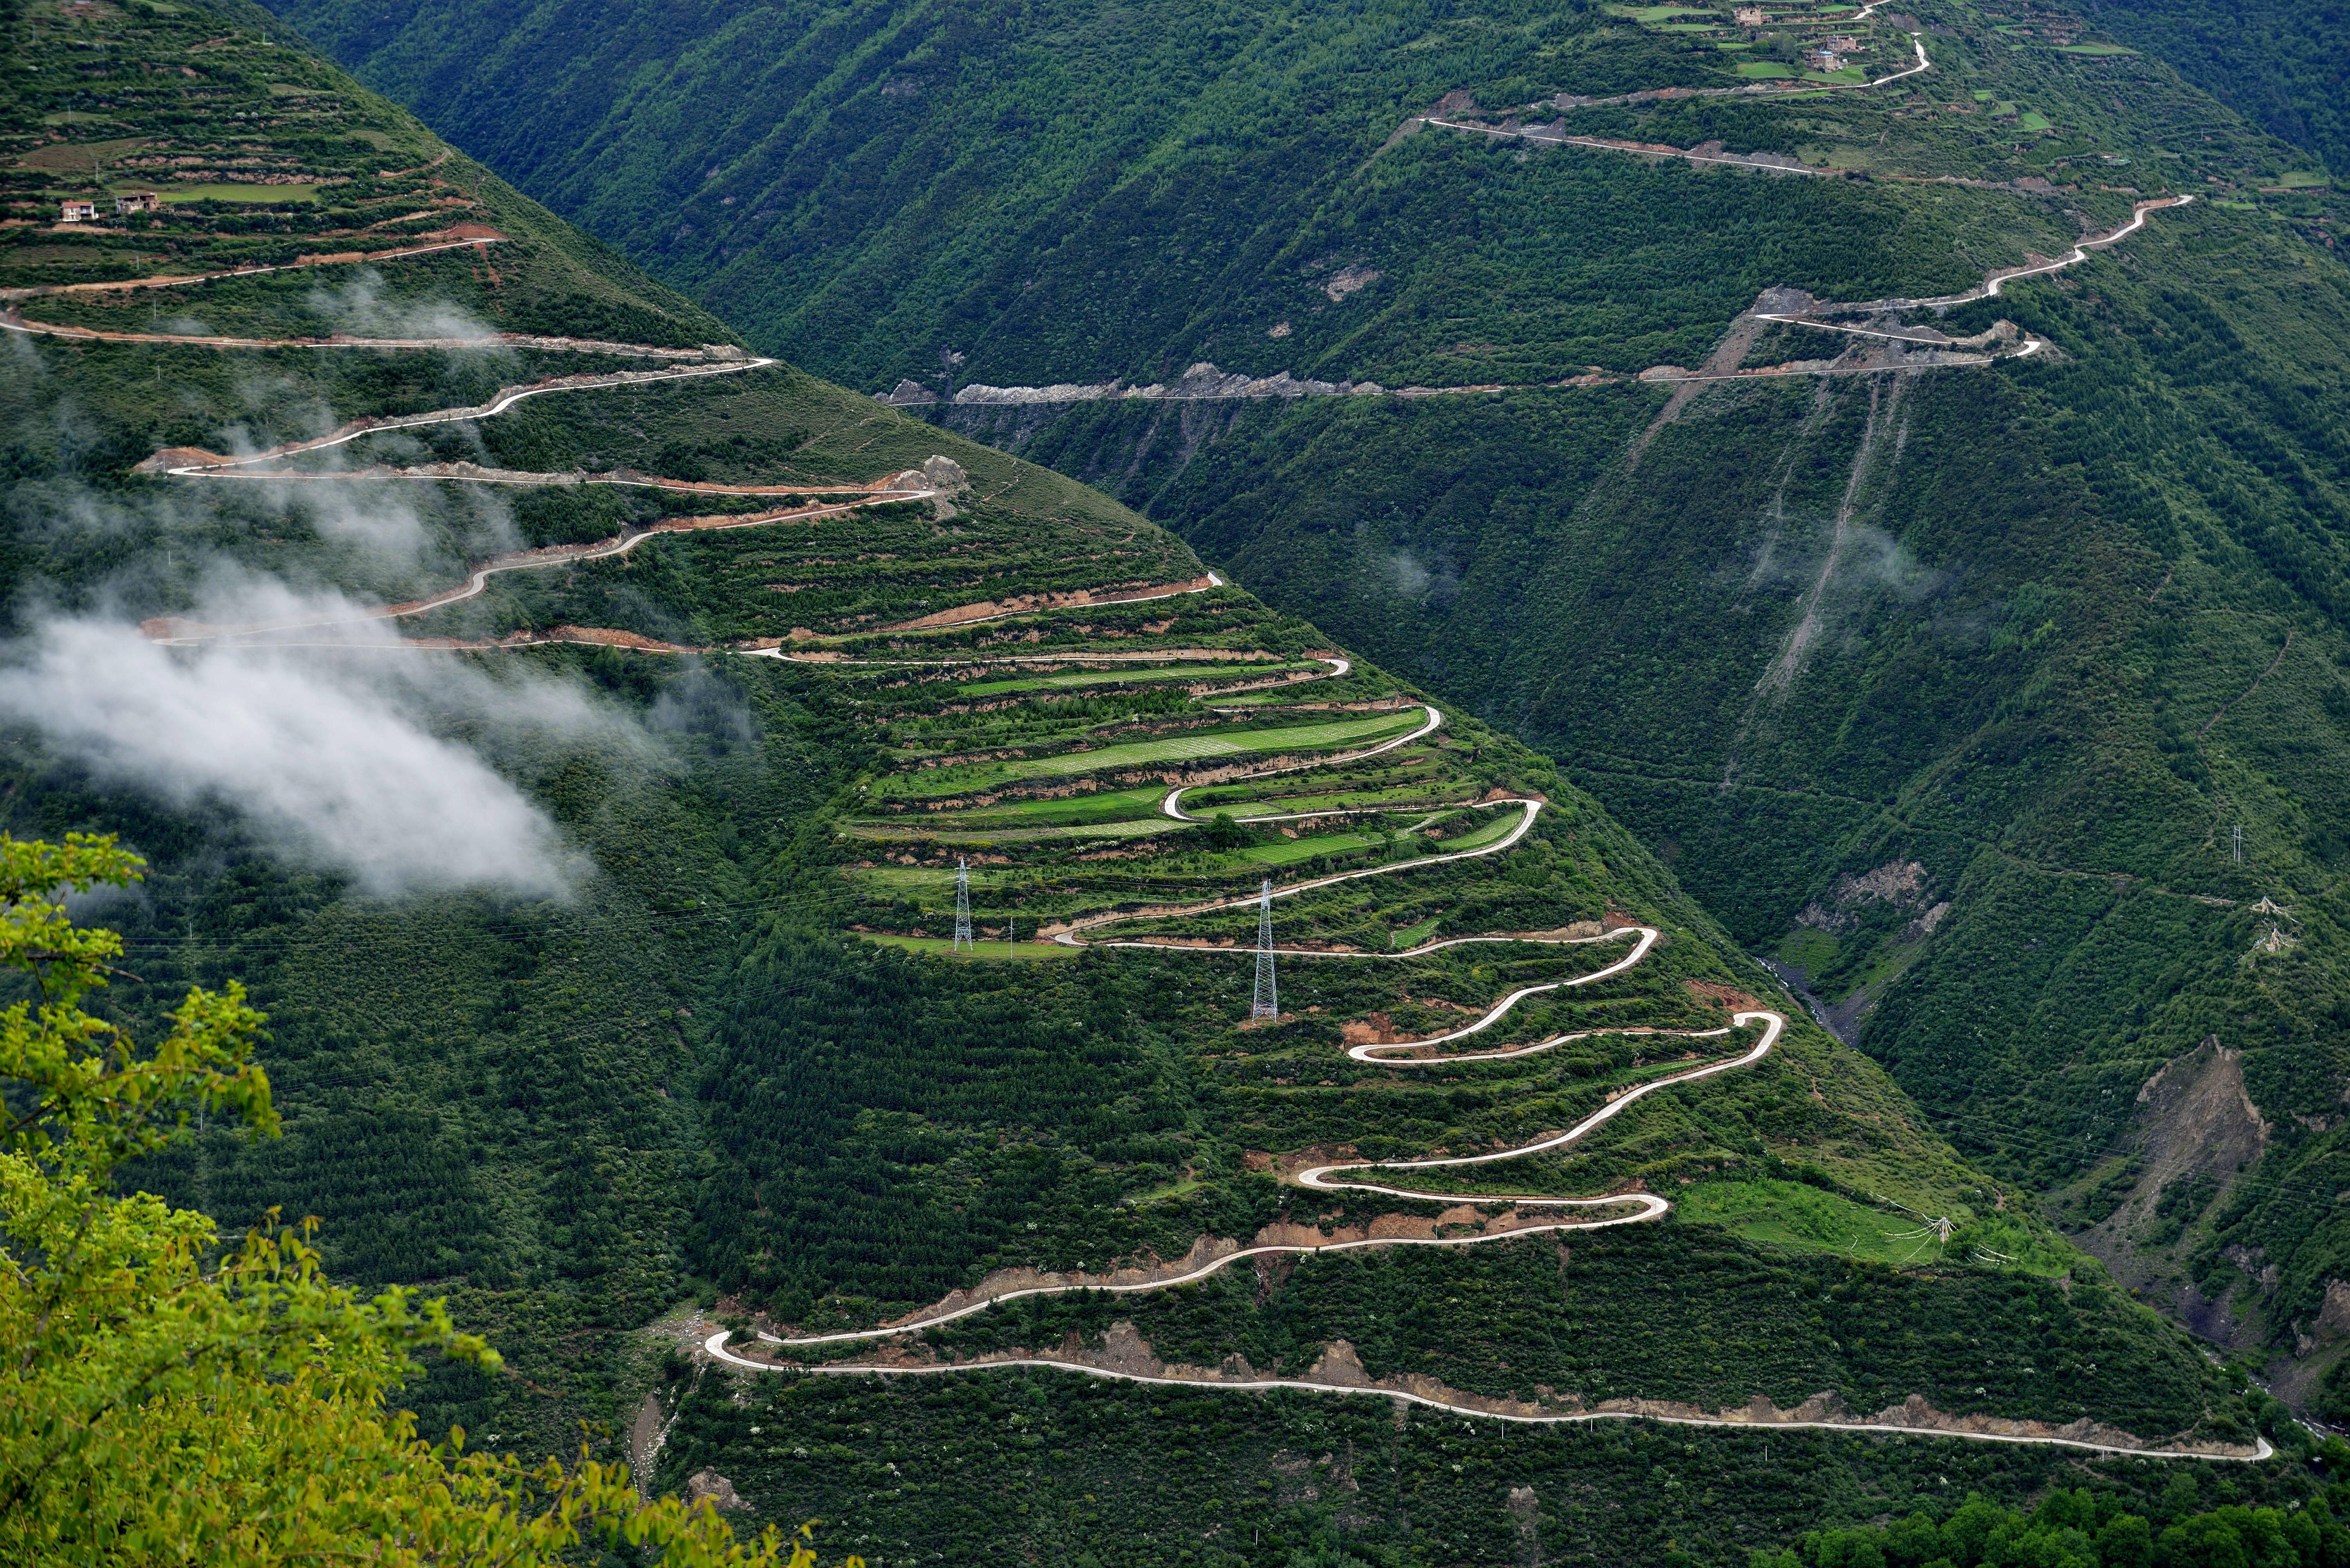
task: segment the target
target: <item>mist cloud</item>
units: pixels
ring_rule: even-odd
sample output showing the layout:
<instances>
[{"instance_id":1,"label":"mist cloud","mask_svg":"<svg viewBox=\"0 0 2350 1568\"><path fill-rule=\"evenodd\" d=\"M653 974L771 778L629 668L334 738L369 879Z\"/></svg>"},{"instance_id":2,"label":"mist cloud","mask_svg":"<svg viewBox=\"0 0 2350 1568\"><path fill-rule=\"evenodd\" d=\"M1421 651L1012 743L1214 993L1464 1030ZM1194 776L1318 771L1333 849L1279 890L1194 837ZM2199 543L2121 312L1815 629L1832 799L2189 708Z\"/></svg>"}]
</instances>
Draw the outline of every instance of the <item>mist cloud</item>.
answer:
<instances>
[{"instance_id":1,"label":"mist cloud","mask_svg":"<svg viewBox=\"0 0 2350 1568\"><path fill-rule=\"evenodd\" d=\"M180 805L218 800L239 809L275 846L295 857L349 873L365 891L390 895L475 887L547 898L568 894L574 858L547 816L465 745L431 732L428 713L577 735L599 731L643 744L638 731L605 714L575 687L543 680L495 681L454 657L382 646L322 658L315 651L251 648L162 649L121 621L63 618L43 624L0 670L0 713L37 725L54 747L110 781L143 789ZM246 624L279 624L336 610L336 605L264 587L207 612Z\"/></svg>"},{"instance_id":2,"label":"mist cloud","mask_svg":"<svg viewBox=\"0 0 2350 1568\"><path fill-rule=\"evenodd\" d=\"M309 293L307 304L314 312L328 318L333 330L369 337L487 339L496 336L494 328L453 303L440 300L385 297L383 275L371 268L363 270L340 287L317 287Z\"/></svg>"}]
</instances>

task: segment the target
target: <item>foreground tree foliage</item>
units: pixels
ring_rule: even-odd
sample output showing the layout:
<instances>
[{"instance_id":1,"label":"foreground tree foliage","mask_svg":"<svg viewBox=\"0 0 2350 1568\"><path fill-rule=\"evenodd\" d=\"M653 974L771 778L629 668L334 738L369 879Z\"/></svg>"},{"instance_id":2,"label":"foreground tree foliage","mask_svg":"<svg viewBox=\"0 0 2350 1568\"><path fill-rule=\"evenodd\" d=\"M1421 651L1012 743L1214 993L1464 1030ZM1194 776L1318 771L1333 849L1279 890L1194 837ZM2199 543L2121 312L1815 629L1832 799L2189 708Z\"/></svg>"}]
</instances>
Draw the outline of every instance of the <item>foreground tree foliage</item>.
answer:
<instances>
[{"instance_id":1,"label":"foreground tree foliage","mask_svg":"<svg viewBox=\"0 0 2350 1568\"><path fill-rule=\"evenodd\" d=\"M1939 1524L1921 1511L1887 1526L1806 1532L1794 1548L1752 1552L1752 1568L2333 1568L2350 1562L2350 1537L2322 1497L2292 1510L2228 1506L2184 1516L2162 1529L2085 1489L2058 1489L2027 1515L1974 1496ZM2330 1472L2350 1457L2336 1438L2324 1456Z\"/></svg>"},{"instance_id":2,"label":"foreground tree foliage","mask_svg":"<svg viewBox=\"0 0 2350 1568\"><path fill-rule=\"evenodd\" d=\"M108 837L71 835L63 846L0 838L0 963L22 977L20 999L0 1014L0 1560L12 1563L192 1562L560 1563L588 1542L657 1550L662 1564L812 1564L806 1532L788 1544L773 1530L743 1547L708 1503L641 1502L625 1468L586 1459L568 1467L464 1451L462 1428L439 1446L417 1438L412 1416L386 1403L424 1352L495 1371L497 1353L452 1324L444 1306L395 1286L367 1301L323 1277L308 1226L265 1228L224 1245L205 1216L115 1188L117 1168L178 1137L194 1116L234 1116L258 1137L276 1133L267 1079L251 1055L263 1019L234 981L224 993L192 990L151 1050L82 1008L121 950L114 932L75 926L61 901L64 892L131 884L143 866Z\"/></svg>"}]
</instances>

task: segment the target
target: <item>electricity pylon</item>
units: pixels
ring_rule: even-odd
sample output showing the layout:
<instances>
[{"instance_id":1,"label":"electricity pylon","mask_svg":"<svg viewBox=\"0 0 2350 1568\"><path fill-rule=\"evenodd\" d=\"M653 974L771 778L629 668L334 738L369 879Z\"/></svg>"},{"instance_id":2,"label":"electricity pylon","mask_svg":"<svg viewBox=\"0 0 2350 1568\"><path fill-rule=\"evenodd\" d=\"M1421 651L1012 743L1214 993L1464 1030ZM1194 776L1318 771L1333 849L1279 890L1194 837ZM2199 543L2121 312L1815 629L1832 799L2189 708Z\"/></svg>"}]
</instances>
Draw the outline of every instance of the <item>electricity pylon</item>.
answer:
<instances>
[{"instance_id":1,"label":"electricity pylon","mask_svg":"<svg viewBox=\"0 0 2350 1568\"><path fill-rule=\"evenodd\" d=\"M1279 1017L1271 923L1271 888L1268 877L1262 883L1260 901L1260 933L1252 1013L1252 1019L1274 1019Z\"/></svg>"},{"instance_id":2,"label":"electricity pylon","mask_svg":"<svg viewBox=\"0 0 2350 1568\"><path fill-rule=\"evenodd\" d=\"M976 951L972 929L967 861L959 857L956 885L956 904L954 934L951 951Z\"/></svg>"}]
</instances>

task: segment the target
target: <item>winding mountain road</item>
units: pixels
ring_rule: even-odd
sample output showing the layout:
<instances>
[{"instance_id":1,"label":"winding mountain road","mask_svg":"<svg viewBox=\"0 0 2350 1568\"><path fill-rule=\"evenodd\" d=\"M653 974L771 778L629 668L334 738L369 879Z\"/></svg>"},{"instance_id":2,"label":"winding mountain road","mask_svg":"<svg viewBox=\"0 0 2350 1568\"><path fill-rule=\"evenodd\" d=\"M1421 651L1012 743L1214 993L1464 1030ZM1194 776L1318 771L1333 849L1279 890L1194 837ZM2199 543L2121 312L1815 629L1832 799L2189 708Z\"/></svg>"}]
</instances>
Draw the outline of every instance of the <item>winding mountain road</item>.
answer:
<instances>
[{"instance_id":1,"label":"winding mountain road","mask_svg":"<svg viewBox=\"0 0 2350 1568\"><path fill-rule=\"evenodd\" d=\"M1136 1294L1196 1282L1246 1258L1402 1246L1470 1246L1540 1232L1590 1230L1655 1221L1671 1210L1666 1199L1642 1190L1579 1197L1441 1192L1359 1179L1363 1173L1464 1168L1529 1158L1574 1147L1648 1096L1762 1063L1776 1044L1788 1021L1770 1008L1742 1008L1723 1029L1687 1032L1631 1027L1564 1033L1523 1045L1447 1053L1440 1049L1494 1029L1528 996L1598 982L1633 969L1651 952L1661 933L1653 926L1628 926L1591 937L1493 935L1446 939L1396 954L1286 949L1292 955L1326 960L1416 958L1467 942L1570 946L1636 939L1629 953L1579 977L1517 989L1466 1026L1425 1040L1354 1045L1350 1058L1399 1069L1513 1059L1604 1034L1723 1040L1759 1025L1760 1036L1743 1051L1627 1087L1568 1129L1481 1154L1316 1165L1295 1172L1295 1181L1309 1189L1521 1210L1590 1211L1457 1236L1372 1235L1319 1244L1274 1243L1235 1248L1180 1272L1140 1281L1079 1281L1030 1285L927 1309L896 1324L827 1334L758 1337L780 1349L886 1340L920 1332L1019 1299L1078 1291ZM1620 1409L1493 1409L1494 1401L1380 1384L1153 1373L1052 1357L1016 1355L953 1364L835 1363L788 1366L738 1355L721 1331L702 1345L712 1360L739 1369L806 1376L923 1375L1032 1366L1157 1385L1370 1396L1484 1418L1537 1425L1642 1418L1680 1425L1788 1427L1950 1437L2170 1459L2265 1459L2272 1450L2263 1440L2252 1455L2144 1449L2059 1436L1874 1420L1748 1419L1692 1414L1636 1401ZM367 434L493 416L532 396L762 369L775 362L722 348L702 351L706 362L654 371L570 377L502 389L490 404L383 421L357 421L326 436L240 457L192 452L158 453L150 470L180 478L285 478L255 471L258 464L340 445ZM496 572L566 565L623 553L654 534L687 526L743 527L933 494L911 489L873 492L852 502L753 517L695 520L588 545L494 560L473 569L464 586L410 605L381 607L370 618L417 614L481 594ZM1531 833L1544 803L1540 797L1514 796L1473 803L1477 808L1518 808L1523 815L1504 836L1470 849L1292 883L1271 894L1286 899L1327 886L1506 853ZM26 322L11 311L0 322L12 332L79 337L204 342L204 346L426 348L487 346L476 339L193 340L158 335L118 335ZM1055 936L1062 944L1225 953L1251 951L1136 940L1086 942L1079 932L1123 921L1241 908L1258 900L1240 896L1170 909L1109 912L1072 922ZM1443 713L1430 703L1415 731L1360 752L1237 775L1268 777L1341 765L1423 740L1442 726ZM1997 294L2002 284L2079 261L2089 245L2113 243L2169 201L2143 203L2131 224L2055 262L1992 275L1977 293L1927 306ZM313 619L257 628L172 629L164 640L287 631L327 623ZM1165 816L1187 823L1179 786L1160 803ZM1865 85L1875 86L1928 68L1922 42L1916 68ZM1326 658L1332 677L1351 668L1344 658ZM1035 659L1071 663L1093 657L1081 653ZM535 346L577 346L578 340L532 339ZM645 349L650 356L674 357L684 351Z\"/></svg>"},{"instance_id":2,"label":"winding mountain road","mask_svg":"<svg viewBox=\"0 0 2350 1568\"><path fill-rule=\"evenodd\" d=\"M1532 1426L1561 1426L1619 1420L1649 1421L1668 1426L1737 1428L1763 1434L1789 1429L1936 1438L2002 1444L2056 1447L2115 1458L2259 1462L2276 1452L2265 1438L2257 1438L2253 1451L2243 1453L2138 1448L2057 1436L1867 1420L1708 1417L1685 1414L1665 1401L1625 1401L1627 1407L1573 1411L1506 1411L1380 1384L1358 1385L1277 1377L1206 1378L1138 1372L1048 1356L1002 1356L971 1362L922 1365L807 1364L786 1366L743 1356L728 1347L728 1331L710 1334L701 1347L714 1361L743 1371L788 1372L795 1376L918 1376L1042 1368L1114 1381L1224 1391L1276 1391L1377 1397L1478 1419Z\"/></svg>"},{"instance_id":3,"label":"winding mountain road","mask_svg":"<svg viewBox=\"0 0 2350 1568\"><path fill-rule=\"evenodd\" d=\"M342 253L297 258L295 262L227 268L195 274L164 274L127 280L112 280L0 289L0 301L13 302L34 297L178 287L226 279L244 279L286 271L307 270L314 267L396 260L456 249L479 248L505 242L504 235L488 232L434 240L428 244L369 252ZM8 328L120 341L115 335L79 328L19 323ZM160 341L195 341L164 334ZM129 340L151 340L144 334Z\"/></svg>"},{"instance_id":4,"label":"winding mountain road","mask_svg":"<svg viewBox=\"0 0 2350 1568\"><path fill-rule=\"evenodd\" d=\"M1355 1044L1346 1054L1355 1061L1401 1069L1513 1060L1605 1035L1727 1042L1742 1030L1761 1030L1746 1048L1621 1089L1571 1127L1489 1152L1398 1160L1332 1162L1298 1169L1291 1179L1310 1190L1369 1194L1409 1201L1510 1207L1513 1222L1465 1235L1368 1235L1317 1244L1279 1241L1232 1247L1196 1262L1211 1242L1202 1237L1188 1265L1133 1278L1079 1276L962 1293L888 1324L825 1334L785 1335L759 1331L755 1339L778 1353L893 1341L1022 1300L1085 1292L1129 1296L1195 1283L1239 1262L1261 1258L1410 1246L1469 1247L1539 1233L1587 1231L1652 1222L1670 1213L1669 1201L1643 1189L1578 1197L1442 1191L1365 1179L1368 1174L1468 1169L1572 1148L1649 1096L1762 1063L1787 1027L1784 1014L1761 1006L1736 1010L1726 1027L1710 1030L1624 1028L1567 1032L1523 1044L1482 1050L1446 1050L1492 1030L1530 997L1598 982L1633 970L1649 955L1663 933L1654 926L1628 925L1594 936L1491 935L1447 938L1392 954L1278 948L1286 956L1337 961L1415 959L1469 942L1577 946L1632 940L1630 951L1582 975L1517 988L1462 1027L1417 1041ZM913 1376L1038 1367L1134 1383L1237 1391L1278 1390L1381 1397L1461 1415L1537 1426L1640 1418L1689 1426L1815 1428L2044 1445L2143 1458L2258 1459L2272 1452L2263 1440L2249 1454L2157 1449L2022 1428L2032 1423L1999 1421L1852 1420L1704 1414L1655 1401L1612 1401L1604 1408L1538 1409L1482 1397L1363 1379L1232 1376L1222 1369L1147 1370L1099 1361L1014 1353L955 1361L879 1360L782 1362L738 1353L723 1330L703 1339L702 1348L713 1361L742 1370L806 1376ZM1144 918L1170 918L1249 906L1263 893L1170 907L1113 911L1071 922L1053 937L1064 945L1241 956L1255 950L1134 939L1084 941L1078 931ZM1503 838L1469 850L1293 883L1269 894L1283 898L1332 885L1506 852L1530 832L1544 802L1513 796L1474 805L1521 807L1523 815ZM1346 757L1255 770L1230 782L1284 775L1358 760L1428 737L1442 724L1442 711L1427 704L1424 722L1409 734ZM1178 786L1160 803L1164 815L1188 823ZM1529 1223L1514 1218L1526 1210L1544 1214Z\"/></svg>"},{"instance_id":5,"label":"winding mountain road","mask_svg":"<svg viewBox=\"0 0 2350 1568\"><path fill-rule=\"evenodd\" d=\"M232 643L289 632L414 617L476 597L486 591L490 577L502 573L555 568L623 556L650 539L675 534L720 531L814 520L889 502L923 499L934 493L925 490L882 493L853 502L734 516L721 515L668 520L594 544L551 546L494 557L473 569L464 584L419 600L325 612L278 621L219 627L161 617L141 625L150 640L162 645L186 647Z\"/></svg>"}]
</instances>

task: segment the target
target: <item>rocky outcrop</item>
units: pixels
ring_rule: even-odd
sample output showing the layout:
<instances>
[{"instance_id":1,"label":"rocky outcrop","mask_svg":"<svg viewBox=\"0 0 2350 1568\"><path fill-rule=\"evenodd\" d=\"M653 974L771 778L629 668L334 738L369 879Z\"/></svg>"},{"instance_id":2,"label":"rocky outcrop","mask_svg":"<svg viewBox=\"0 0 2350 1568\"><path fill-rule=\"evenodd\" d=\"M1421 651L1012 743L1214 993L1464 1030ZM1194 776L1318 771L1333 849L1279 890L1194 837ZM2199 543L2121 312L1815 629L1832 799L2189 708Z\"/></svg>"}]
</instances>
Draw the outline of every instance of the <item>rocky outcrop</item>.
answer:
<instances>
[{"instance_id":1,"label":"rocky outcrop","mask_svg":"<svg viewBox=\"0 0 2350 1568\"><path fill-rule=\"evenodd\" d=\"M881 481L876 488L888 491L910 490L956 491L969 488L970 482L965 470L955 461L942 455L932 455L920 467L899 472Z\"/></svg>"},{"instance_id":2,"label":"rocky outcrop","mask_svg":"<svg viewBox=\"0 0 2350 1568\"><path fill-rule=\"evenodd\" d=\"M2178 1183L2208 1178L2213 1195L2207 1207L2221 1204L2242 1171L2251 1168L2263 1154L2272 1130L2248 1096L2240 1051L2222 1046L2215 1035L2167 1064L2140 1087L2133 1111L2132 1129L2141 1139L2141 1174L2116 1211L2079 1237L2080 1244L2106 1263L2119 1282L2162 1299L2199 1334L2222 1344L2234 1343L2250 1329L2225 1301L2208 1300L2190 1284L2179 1284L2170 1271L2176 1258L2168 1248L2145 1253L2136 1239L2147 1226L2163 1194ZM2350 1322L2350 1298L2340 1309Z\"/></svg>"},{"instance_id":3,"label":"rocky outcrop","mask_svg":"<svg viewBox=\"0 0 2350 1568\"><path fill-rule=\"evenodd\" d=\"M706 1468L691 1476L686 1483L689 1501L695 1504L708 1499L720 1511L750 1510L751 1505L740 1497L731 1480L711 1469Z\"/></svg>"}]
</instances>

